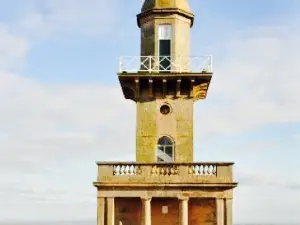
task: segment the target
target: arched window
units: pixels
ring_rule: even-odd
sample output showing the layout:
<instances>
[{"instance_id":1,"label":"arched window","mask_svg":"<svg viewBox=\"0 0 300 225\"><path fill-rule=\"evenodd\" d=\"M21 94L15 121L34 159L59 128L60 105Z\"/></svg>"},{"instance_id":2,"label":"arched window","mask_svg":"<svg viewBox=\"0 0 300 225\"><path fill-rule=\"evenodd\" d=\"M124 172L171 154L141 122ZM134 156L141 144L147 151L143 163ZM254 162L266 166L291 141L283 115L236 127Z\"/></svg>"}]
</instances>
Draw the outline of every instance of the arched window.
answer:
<instances>
[{"instance_id":1,"label":"arched window","mask_svg":"<svg viewBox=\"0 0 300 225\"><path fill-rule=\"evenodd\" d=\"M169 137L163 136L158 140L157 147L157 161L160 162L173 162L174 160L174 143Z\"/></svg>"}]
</instances>

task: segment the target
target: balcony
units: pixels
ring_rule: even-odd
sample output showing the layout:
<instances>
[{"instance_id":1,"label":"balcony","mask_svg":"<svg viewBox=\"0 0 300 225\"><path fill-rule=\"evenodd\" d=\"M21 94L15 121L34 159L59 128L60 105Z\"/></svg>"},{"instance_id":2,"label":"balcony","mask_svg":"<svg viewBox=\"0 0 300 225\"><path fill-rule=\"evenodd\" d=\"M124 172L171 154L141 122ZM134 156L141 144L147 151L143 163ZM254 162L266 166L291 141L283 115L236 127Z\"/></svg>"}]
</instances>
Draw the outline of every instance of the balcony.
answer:
<instances>
[{"instance_id":1,"label":"balcony","mask_svg":"<svg viewBox=\"0 0 300 225\"><path fill-rule=\"evenodd\" d=\"M173 57L167 56L123 56L119 58L119 74L130 73L159 73L163 72L174 73L192 73L199 74L212 73L212 56L195 56L187 57L177 56Z\"/></svg>"},{"instance_id":2,"label":"balcony","mask_svg":"<svg viewBox=\"0 0 300 225\"><path fill-rule=\"evenodd\" d=\"M173 185L178 186L184 185L193 186L234 186L232 175L232 167L234 163L225 163L221 162L211 163L204 162L188 163L148 163L126 162L98 162L98 175L97 182L95 182L95 186L101 186L110 185L114 186L130 184L131 186L148 185L160 186L159 185L169 186Z\"/></svg>"}]
</instances>

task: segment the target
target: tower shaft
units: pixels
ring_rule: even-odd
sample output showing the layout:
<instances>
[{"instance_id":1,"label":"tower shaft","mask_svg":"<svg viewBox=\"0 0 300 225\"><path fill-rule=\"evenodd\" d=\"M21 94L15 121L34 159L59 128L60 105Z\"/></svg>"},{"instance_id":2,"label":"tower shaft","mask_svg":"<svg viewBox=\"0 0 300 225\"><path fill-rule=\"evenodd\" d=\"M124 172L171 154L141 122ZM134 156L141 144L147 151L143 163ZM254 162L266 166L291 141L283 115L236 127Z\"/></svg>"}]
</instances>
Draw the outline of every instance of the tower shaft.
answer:
<instances>
[{"instance_id":1,"label":"tower shaft","mask_svg":"<svg viewBox=\"0 0 300 225\"><path fill-rule=\"evenodd\" d=\"M155 162L159 161L158 151L152 151L157 148L158 140L162 137L167 137L171 139L174 146L169 148L173 151L172 158L164 159L164 161L189 162L193 162L193 99L153 99L155 100L144 102L137 102L137 118L136 139L137 137L136 146L136 158L137 162ZM166 115L161 112L164 107L170 107L170 113Z\"/></svg>"},{"instance_id":2,"label":"tower shaft","mask_svg":"<svg viewBox=\"0 0 300 225\"><path fill-rule=\"evenodd\" d=\"M194 57L190 57L190 31L193 24L194 16L189 10L188 5L185 0L156 1L152 0L147 0L144 5L141 13L137 15L138 26L141 28L141 47L140 56L136 57L122 58L120 62L120 68L119 79L125 98L130 99L136 102L137 106L136 149L136 158L137 162L193 162L193 105L195 101L206 97L207 92L212 75L211 70L211 58L206 56ZM131 62L134 66L133 69L129 68Z\"/></svg>"}]
</instances>

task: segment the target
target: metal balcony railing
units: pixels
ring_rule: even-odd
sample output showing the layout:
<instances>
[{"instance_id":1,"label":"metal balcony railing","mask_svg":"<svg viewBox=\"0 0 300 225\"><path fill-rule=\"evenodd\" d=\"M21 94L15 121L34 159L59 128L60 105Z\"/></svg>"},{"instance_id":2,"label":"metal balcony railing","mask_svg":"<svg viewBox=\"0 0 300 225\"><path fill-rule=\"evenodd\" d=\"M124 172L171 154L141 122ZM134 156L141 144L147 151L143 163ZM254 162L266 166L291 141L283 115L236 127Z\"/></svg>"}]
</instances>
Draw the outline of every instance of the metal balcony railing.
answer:
<instances>
[{"instance_id":1,"label":"metal balcony railing","mask_svg":"<svg viewBox=\"0 0 300 225\"><path fill-rule=\"evenodd\" d=\"M187 57L177 56L173 57L169 56L121 56L119 59L119 73L132 73L145 72L149 73L156 72L192 73L212 73L212 56L195 56Z\"/></svg>"}]
</instances>

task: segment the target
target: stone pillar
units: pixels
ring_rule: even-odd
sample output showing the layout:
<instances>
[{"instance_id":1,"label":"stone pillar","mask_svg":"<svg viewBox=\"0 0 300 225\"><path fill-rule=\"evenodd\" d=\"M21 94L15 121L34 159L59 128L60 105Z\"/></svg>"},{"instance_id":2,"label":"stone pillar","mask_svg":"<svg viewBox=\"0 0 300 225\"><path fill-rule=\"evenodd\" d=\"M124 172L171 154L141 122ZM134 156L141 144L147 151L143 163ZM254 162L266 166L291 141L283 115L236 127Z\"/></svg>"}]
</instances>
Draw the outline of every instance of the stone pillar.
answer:
<instances>
[{"instance_id":1,"label":"stone pillar","mask_svg":"<svg viewBox=\"0 0 300 225\"><path fill-rule=\"evenodd\" d=\"M233 224L232 217L232 199L226 199L225 202L225 207L226 205L225 210L226 210L225 217L225 222L226 224L224 225L231 225Z\"/></svg>"},{"instance_id":2,"label":"stone pillar","mask_svg":"<svg viewBox=\"0 0 300 225\"><path fill-rule=\"evenodd\" d=\"M108 197L107 200L107 225L116 225L114 224L115 222L115 214L114 199L113 197Z\"/></svg>"},{"instance_id":3,"label":"stone pillar","mask_svg":"<svg viewBox=\"0 0 300 225\"><path fill-rule=\"evenodd\" d=\"M151 199L150 197L148 198L142 198L142 223L140 224L145 225L151 225Z\"/></svg>"},{"instance_id":4,"label":"stone pillar","mask_svg":"<svg viewBox=\"0 0 300 225\"><path fill-rule=\"evenodd\" d=\"M188 225L188 202L189 198L179 198L179 225Z\"/></svg>"},{"instance_id":5,"label":"stone pillar","mask_svg":"<svg viewBox=\"0 0 300 225\"><path fill-rule=\"evenodd\" d=\"M224 199L216 199L216 213L217 225L226 225L224 224L225 216L224 218L225 213L224 208Z\"/></svg>"},{"instance_id":6,"label":"stone pillar","mask_svg":"<svg viewBox=\"0 0 300 225\"><path fill-rule=\"evenodd\" d=\"M105 225L105 198L103 197L98 197L97 202L97 225Z\"/></svg>"}]
</instances>

